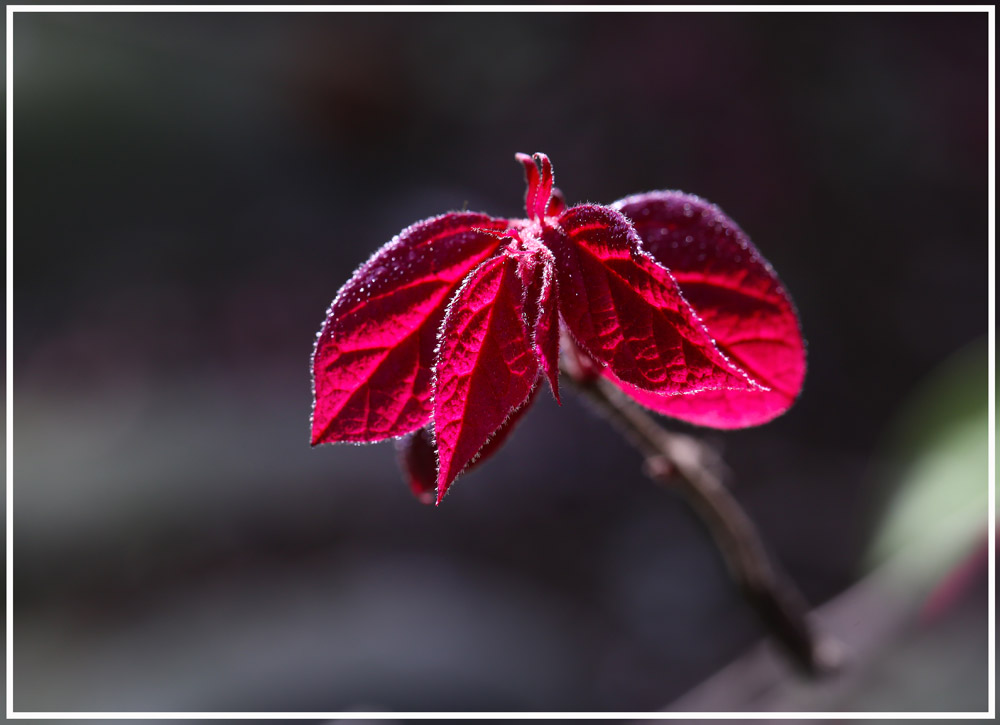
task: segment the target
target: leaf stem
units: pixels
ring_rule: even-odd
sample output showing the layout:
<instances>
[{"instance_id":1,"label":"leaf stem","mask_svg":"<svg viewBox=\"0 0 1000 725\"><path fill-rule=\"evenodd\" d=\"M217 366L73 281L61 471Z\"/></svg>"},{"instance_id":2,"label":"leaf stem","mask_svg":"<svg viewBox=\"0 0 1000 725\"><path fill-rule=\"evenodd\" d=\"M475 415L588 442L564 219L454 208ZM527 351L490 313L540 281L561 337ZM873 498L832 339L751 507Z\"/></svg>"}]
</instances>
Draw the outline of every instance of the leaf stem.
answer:
<instances>
[{"instance_id":1,"label":"leaf stem","mask_svg":"<svg viewBox=\"0 0 1000 725\"><path fill-rule=\"evenodd\" d=\"M580 375L574 370L565 368L566 375L587 398L601 409L646 457L646 474L656 482L681 489L710 532L733 578L769 633L780 643L795 665L808 675L815 676L836 670L842 660L842 648L835 640L819 634L809 618L807 604L790 579L769 556L753 523L722 482L722 462L714 452L695 438L687 435L669 432L603 376Z\"/></svg>"}]
</instances>

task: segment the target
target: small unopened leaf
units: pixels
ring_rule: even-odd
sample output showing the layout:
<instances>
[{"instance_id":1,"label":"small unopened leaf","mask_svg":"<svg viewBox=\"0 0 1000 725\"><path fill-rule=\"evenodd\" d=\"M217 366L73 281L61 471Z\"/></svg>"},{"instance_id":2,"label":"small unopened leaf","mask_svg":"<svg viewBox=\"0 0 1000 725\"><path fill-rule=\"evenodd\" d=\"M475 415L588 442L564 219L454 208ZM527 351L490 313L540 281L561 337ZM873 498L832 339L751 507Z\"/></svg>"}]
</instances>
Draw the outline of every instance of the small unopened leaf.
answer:
<instances>
[{"instance_id":1,"label":"small unopened leaf","mask_svg":"<svg viewBox=\"0 0 1000 725\"><path fill-rule=\"evenodd\" d=\"M536 356L549 383L553 395L559 403L558 375L559 371L559 349L560 337L554 259L550 253L546 257L539 259L524 255L520 260L528 260L527 265L522 261L519 271L526 290L524 303L525 321L530 327L532 341Z\"/></svg>"},{"instance_id":2,"label":"small unopened leaf","mask_svg":"<svg viewBox=\"0 0 1000 725\"><path fill-rule=\"evenodd\" d=\"M536 153L531 156L518 152L515 157L523 166L525 170L525 178L527 187L525 199L526 211L529 219L542 220L551 209L559 209L559 199L553 205L552 200L554 178L552 165L547 155L540 153Z\"/></svg>"},{"instance_id":3,"label":"small unopened leaf","mask_svg":"<svg viewBox=\"0 0 1000 725\"><path fill-rule=\"evenodd\" d=\"M436 454L431 433L424 427L400 439L397 444L400 464L413 494L421 503L430 504L434 502L434 492L436 485Z\"/></svg>"},{"instance_id":4,"label":"small unopened leaf","mask_svg":"<svg viewBox=\"0 0 1000 725\"><path fill-rule=\"evenodd\" d=\"M567 206L564 195L558 187L553 187L552 194L547 207L546 213L548 216L557 217L563 213Z\"/></svg>"}]
</instances>

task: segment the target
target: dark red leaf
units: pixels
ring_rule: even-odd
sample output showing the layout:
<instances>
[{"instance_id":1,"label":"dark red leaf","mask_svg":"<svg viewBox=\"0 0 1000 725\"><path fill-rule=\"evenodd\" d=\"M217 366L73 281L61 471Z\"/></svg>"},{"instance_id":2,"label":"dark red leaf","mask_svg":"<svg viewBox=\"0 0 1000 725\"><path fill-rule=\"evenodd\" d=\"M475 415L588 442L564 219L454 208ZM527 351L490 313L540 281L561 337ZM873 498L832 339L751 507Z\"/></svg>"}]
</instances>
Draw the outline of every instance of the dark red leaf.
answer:
<instances>
[{"instance_id":1,"label":"dark red leaf","mask_svg":"<svg viewBox=\"0 0 1000 725\"><path fill-rule=\"evenodd\" d=\"M526 190L525 197L525 207L528 218L532 218L536 209L539 184L539 170L534 160L529 155L522 153L516 153L515 157L523 166L525 173Z\"/></svg>"},{"instance_id":2,"label":"dark red leaf","mask_svg":"<svg viewBox=\"0 0 1000 725\"><path fill-rule=\"evenodd\" d=\"M554 397L559 402L558 378L559 368L559 321L555 288L555 260L552 254L546 247L536 243L532 249L508 249L507 253L518 260L518 272L525 289L524 302L524 319L529 328L535 353L548 380Z\"/></svg>"},{"instance_id":3,"label":"dark red leaf","mask_svg":"<svg viewBox=\"0 0 1000 725\"><path fill-rule=\"evenodd\" d=\"M518 273L518 260L503 253L483 263L468 277L450 304L442 326L435 368L434 397L434 420L438 462L438 503L456 477L480 452L509 416L526 403L538 376L538 364L524 318L524 287Z\"/></svg>"},{"instance_id":4,"label":"dark red leaf","mask_svg":"<svg viewBox=\"0 0 1000 725\"><path fill-rule=\"evenodd\" d=\"M560 218L561 230L547 230L545 241L556 254L559 308L565 324L582 349L613 372L621 380L645 390L672 395L719 389L751 390L758 386L716 348L715 344L682 295L668 272L642 251L640 239L627 218L607 207L583 205L570 208Z\"/></svg>"},{"instance_id":5,"label":"dark red leaf","mask_svg":"<svg viewBox=\"0 0 1000 725\"><path fill-rule=\"evenodd\" d=\"M806 369L805 350L796 313L776 274L739 227L717 207L697 197L677 192L665 191L631 196L612 205L631 220L646 250L669 271L723 353L769 390L744 391L715 390L668 398L623 385L639 402L665 414L694 423L720 428L735 428L764 423L789 409L801 390Z\"/></svg>"},{"instance_id":6,"label":"dark red leaf","mask_svg":"<svg viewBox=\"0 0 1000 725\"><path fill-rule=\"evenodd\" d=\"M436 485L436 473L437 461L431 432L425 426L398 440L397 445L400 463L408 483L413 493L421 503L428 504L433 503L434 499L433 493Z\"/></svg>"},{"instance_id":7,"label":"dark red leaf","mask_svg":"<svg viewBox=\"0 0 1000 725\"><path fill-rule=\"evenodd\" d=\"M474 213L451 213L413 224L374 254L339 291L328 312L312 355L314 396L312 423L312 444L342 441L369 442L406 434L429 423L431 411L431 371L437 334L448 302L469 272L497 251L501 241L474 228L504 230L506 221Z\"/></svg>"},{"instance_id":8,"label":"dark red leaf","mask_svg":"<svg viewBox=\"0 0 1000 725\"><path fill-rule=\"evenodd\" d=\"M553 187L551 196L546 213L549 216L557 217L565 211L567 205L563 193L557 187Z\"/></svg>"}]
</instances>

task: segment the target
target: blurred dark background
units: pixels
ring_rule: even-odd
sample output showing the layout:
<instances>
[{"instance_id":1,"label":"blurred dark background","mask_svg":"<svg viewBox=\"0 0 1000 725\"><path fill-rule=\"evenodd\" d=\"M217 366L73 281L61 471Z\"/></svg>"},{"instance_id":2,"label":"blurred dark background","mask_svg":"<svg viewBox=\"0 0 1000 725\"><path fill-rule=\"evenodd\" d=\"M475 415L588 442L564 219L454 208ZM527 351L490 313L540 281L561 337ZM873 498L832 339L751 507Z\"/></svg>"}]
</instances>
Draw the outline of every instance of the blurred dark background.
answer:
<instances>
[{"instance_id":1,"label":"blurred dark background","mask_svg":"<svg viewBox=\"0 0 1000 725\"><path fill-rule=\"evenodd\" d=\"M815 606L836 597L884 562L865 558L906 478L907 461L927 447L898 444L920 387L987 332L987 18L986 14L16 14L14 21L14 413L15 707L19 710L647 710L663 707L743 652L763 632L727 578L715 550L684 502L645 480L638 455L570 393L560 408L544 394L497 457L461 481L439 509L416 503L397 471L393 444L309 448L309 354L327 305L355 267L403 227L426 216L462 208L520 217L524 183L513 152L546 151L568 200L607 203L632 192L675 187L714 200L750 234L794 296L810 348L804 395L787 415L762 428L704 435L724 451L738 495L778 557ZM986 591L981 584L965 597L949 667L966 661L962 684L908 678L909 655L876 699L837 700L831 707L985 709ZM958 381L973 406L986 403L985 352ZM971 476L979 496L972 528L985 524L985 448ZM949 415L928 412L931 429Z\"/></svg>"}]
</instances>

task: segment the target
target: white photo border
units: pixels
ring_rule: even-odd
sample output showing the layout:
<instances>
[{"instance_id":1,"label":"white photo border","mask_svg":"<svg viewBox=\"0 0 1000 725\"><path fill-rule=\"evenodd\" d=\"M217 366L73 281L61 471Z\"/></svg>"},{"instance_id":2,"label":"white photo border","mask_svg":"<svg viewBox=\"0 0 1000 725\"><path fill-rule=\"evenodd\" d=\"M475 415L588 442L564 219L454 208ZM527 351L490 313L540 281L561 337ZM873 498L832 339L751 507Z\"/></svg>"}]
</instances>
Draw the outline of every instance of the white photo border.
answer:
<instances>
[{"instance_id":1,"label":"white photo border","mask_svg":"<svg viewBox=\"0 0 1000 725\"><path fill-rule=\"evenodd\" d=\"M846 720L869 719L968 719L995 718L995 473L996 397L995 368L995 5L757 5L341 5L10 5L6 9L6 363L6 715L7 719L116 720L161 719L240 720L269 719L309 720L342 718L353 719L599 719L774 720L829 719ZM55 712L20 712L13 709L13 347L14 177L13 173L14 35L15 14L24 13L118 13L122 12L169 13L330 13L353 12L386 13L411 12L633 13L694 12L706 13L747 12L838 12L912 12L985 13L988 17L988 356L988 427L989 443L988 471L989 507L988 550L988 711L979 712L532 712Z\"/></svg>"}]
</instances>

